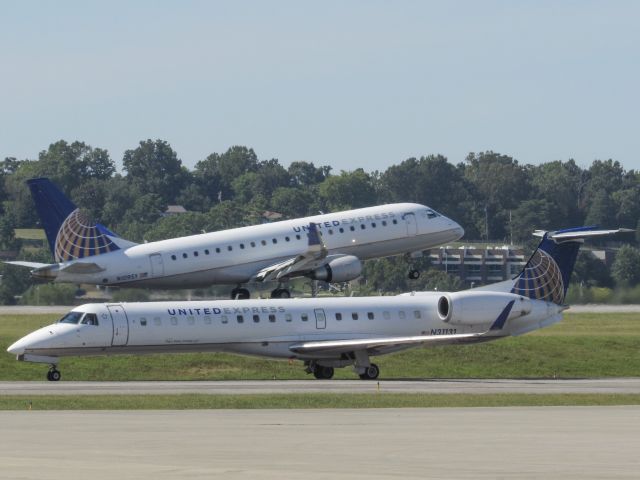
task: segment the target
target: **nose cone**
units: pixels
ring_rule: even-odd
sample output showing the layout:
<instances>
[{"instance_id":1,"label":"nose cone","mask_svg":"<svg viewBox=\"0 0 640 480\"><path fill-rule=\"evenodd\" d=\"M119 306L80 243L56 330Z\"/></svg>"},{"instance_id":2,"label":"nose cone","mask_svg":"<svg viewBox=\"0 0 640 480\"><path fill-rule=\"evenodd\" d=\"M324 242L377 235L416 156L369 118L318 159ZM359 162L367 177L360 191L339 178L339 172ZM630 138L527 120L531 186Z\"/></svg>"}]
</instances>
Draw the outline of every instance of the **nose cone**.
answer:
<instances>
[{"instance_id":1,"label":"nose cone","mask_svg":"<svg viewBox=\"0 0 640 480\"><path fill-rule=\"evenodd\" d=\"M454 230L454 234L457 235L456 240L462 238L464 235L464 229L458 224L454 222L455 225Z\"/></svg>"},{"instance_id":2,"label":"nose cone","mask_svg":"<svg viewBox=\"0 0 640 480\"><path fill-rule=\"evenodd\" d=\"M25 343L24 338L22 338L14 343L8 347L7 352L8 352L15 355L20 355L24 354L25 347Z\"/></svg>"}]
</instances>

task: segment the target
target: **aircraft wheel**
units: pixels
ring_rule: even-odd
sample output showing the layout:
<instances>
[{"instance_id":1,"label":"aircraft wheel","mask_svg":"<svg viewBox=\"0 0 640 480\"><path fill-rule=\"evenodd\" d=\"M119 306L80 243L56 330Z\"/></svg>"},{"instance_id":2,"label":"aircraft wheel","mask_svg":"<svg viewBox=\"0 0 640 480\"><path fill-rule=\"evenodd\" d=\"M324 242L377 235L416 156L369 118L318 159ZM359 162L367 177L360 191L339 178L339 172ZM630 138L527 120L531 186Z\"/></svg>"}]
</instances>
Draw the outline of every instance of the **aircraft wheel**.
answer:
<instances>
[{"instance_id":1,"label":"aircraft wheel","mask_svg":"<svg viewBox=\"0 0 640 480\"><path fill-rule=\"evenodd\" d=\"M47 379L50 381L59 381L61 378L61 374L58 370L54 369L52 370L50 370L47 375Z\"/></svg>"},{"instance_id":2,"label":"aircraft wheel","mask_svg":"<svg viewBox=\"0 0 640 480\"><path fill-rule=\"evenodd\" d=\"M287 299L291 297L289 290L282 288L277 288L271 292L271 298L278 299Z\"/></svg>"},{"instance_id":3,"label":"aircraft wheel","mask_svg":"<svg viewBox=\"0 0 640 480\"><path fill-rule=\"evenodd\" d=\"M330 379L333 377L334 373L334 369L333 367L329 367L317 365L313 373L316 379Z\"/></svg>"},{"instance_id":4,"label":"aircraft wheel","mask_svg":"<svg viewBox=\"0 0 640 480\"><path fill-rule=\"evenodd\" d=\"M420 272L419 270L411 269L408 274L408 278L414 280L418 279L420 276Z\"/></svg>"},{"instance_id":5,"label":"aircraft wheel","mask_svg":"<svg viewBox=\"0 0 640 480\"><path fill-rule=\"evenodd\" d=\"M242 288L236 288L231 291L231 299L245 300L250 298L250 293L248 289Z\"/></svg>"},{"instance_id":6,"label":"aircraft wheel","mask_svg":"<svg viewBox=\"0 0 640 480\"><path fill-rule=\"evenodd\" d=\"M365 380L374 380L378 378L380 372L378 367L377 365L372 363L365 371L365 372L359 375L360 379Z\"/></svg>"},{"instance_id":7,"label":"aircraft wheel","mask_svg":"<svg viewBox=\"0 0 640 480\"><path fill-rule=\"evenodd\" d=\"M48 381L52 381L51 375L51 371L48 371L46 377Z\"/></svg>"}]
</instances>

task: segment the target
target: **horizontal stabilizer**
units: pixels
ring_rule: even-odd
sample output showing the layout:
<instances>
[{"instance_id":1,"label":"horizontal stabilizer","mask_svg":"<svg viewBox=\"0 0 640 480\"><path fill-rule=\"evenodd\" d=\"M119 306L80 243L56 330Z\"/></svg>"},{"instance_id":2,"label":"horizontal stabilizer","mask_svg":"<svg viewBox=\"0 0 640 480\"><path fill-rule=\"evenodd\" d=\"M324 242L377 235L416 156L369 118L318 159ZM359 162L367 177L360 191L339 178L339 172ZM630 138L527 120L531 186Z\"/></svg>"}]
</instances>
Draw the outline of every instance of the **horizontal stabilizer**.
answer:
<instances>
[{"instance_id":1,"label":"horizontal stabilizer","mask_svg":"<svg viewBox=\"0 0 640 480\"><path fill-rule=\"evenodd\" d=\"M548 232L541 230L536 230L533 235L539 237L543 237L546 233L548 239L558 241L576 240L611 235L619 233L630 233L636 231L632 229L623 228L607 230L601 230L591 229L595 227L582 227L584 228L562 230L553 232Z\"/></svg>"},{"instance_id":2,"label":"horizontal stabilizer","mask_svg":"<svg viewBox=\"0 0 640 480\"><path fill-rule=\"evenodd\" d=\"M296 344L289 347L292 352L302 354L336 353L349 352L360 350L374 350L380 348L387 348L425 344L433 345L442 344L463 343L471 341L483 336L484 332L480 334L435 335L426 335L402 337L387 337L341 340L313 341Z\"/></svg>"},{"instance_id":3,"label":"horizontal stabilizer","mask_svg":"<svg viewBox=\"0 0 640 480\"><path fill-rule=\"evenodd\" d=\"M18 261L4 261L3 263L7 264L12 265L30 268L32 269L36 269L50 266L50 264L36 262Z\"/></svg>"}]
</instances>

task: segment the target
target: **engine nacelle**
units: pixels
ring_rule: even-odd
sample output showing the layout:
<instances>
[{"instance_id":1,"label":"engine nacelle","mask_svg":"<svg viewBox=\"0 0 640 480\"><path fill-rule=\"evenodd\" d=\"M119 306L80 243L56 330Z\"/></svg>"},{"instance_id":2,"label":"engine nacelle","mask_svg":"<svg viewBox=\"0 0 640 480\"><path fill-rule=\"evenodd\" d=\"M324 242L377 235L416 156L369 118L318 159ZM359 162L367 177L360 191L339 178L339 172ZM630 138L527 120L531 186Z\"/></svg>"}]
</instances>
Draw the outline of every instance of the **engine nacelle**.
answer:
<instances>
[{"instance_id":1,"label":"engine nacelle","mask_svg":"<svg viewBox=\"0 0 640 480\"><path fill-rule=\"evenodd\" d=\"M443 294L438 301L437 309L440 320L453 325L470 325L491 324L496 320L510 302L515 301L506 319L507 320L523 316L531 312L532 306L529 298L514 294L497 292L479 291L475 292L460 292Z\"/></svg>"},{"instance_id":2,"label":"engine nacelle","mask_svg":"<svg viewBox=\"0 0 640 480\"><path fill-rule=\"evenodd\" d=\"M328 282L344 282L352 280L360 276L362 271L362 262L356 256L350 255L340 255L333 258L328 257L326 263L309 274L309 277L313 279Z\"/></svg>"}]
</instances>

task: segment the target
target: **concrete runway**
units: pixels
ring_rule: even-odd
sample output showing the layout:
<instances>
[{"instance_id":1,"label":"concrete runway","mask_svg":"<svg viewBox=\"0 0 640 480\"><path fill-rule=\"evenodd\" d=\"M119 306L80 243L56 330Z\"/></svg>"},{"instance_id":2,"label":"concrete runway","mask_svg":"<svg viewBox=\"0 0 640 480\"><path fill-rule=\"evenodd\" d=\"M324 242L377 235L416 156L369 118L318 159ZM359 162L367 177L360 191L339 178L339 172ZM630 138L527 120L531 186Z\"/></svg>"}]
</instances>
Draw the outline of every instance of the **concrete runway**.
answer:
<instances>
[{"instance_id":1,"label":"concrete runway","mask_svg":"<svg viewBox=\"0 0 640 480\"><path fill-rule=\"evenodd\" d=\"M216 394L313 393L367 393L378 391L385 393L443 393L480 394L503 393L548 394L583 393L591 394L608 393L640 394L640 378L609 378L607 379L543 380L481 379L463 379L412 381L390 381L334 380L328 381L306 380L228 381L182 381L172 382L166 381L126 382L32 382L0 382L0 395L87 395L130 394L183 394L187 393Z\"/></svg>"},{"instance_id":2,"label":"concrete runway","mask_svg":"<svg viewBox=\"0 0 640 480\"><path fill-rule=\"evenodd\" d=\"M45 479L89 478L93 480L161 479L272 479L295 478L314 479L430 478L483 479L637 479L640 471L640 407L579 407L328 410L264 410L77 412L0 412L0 477L4 479Z\"/></svg>"}]
</instances>

